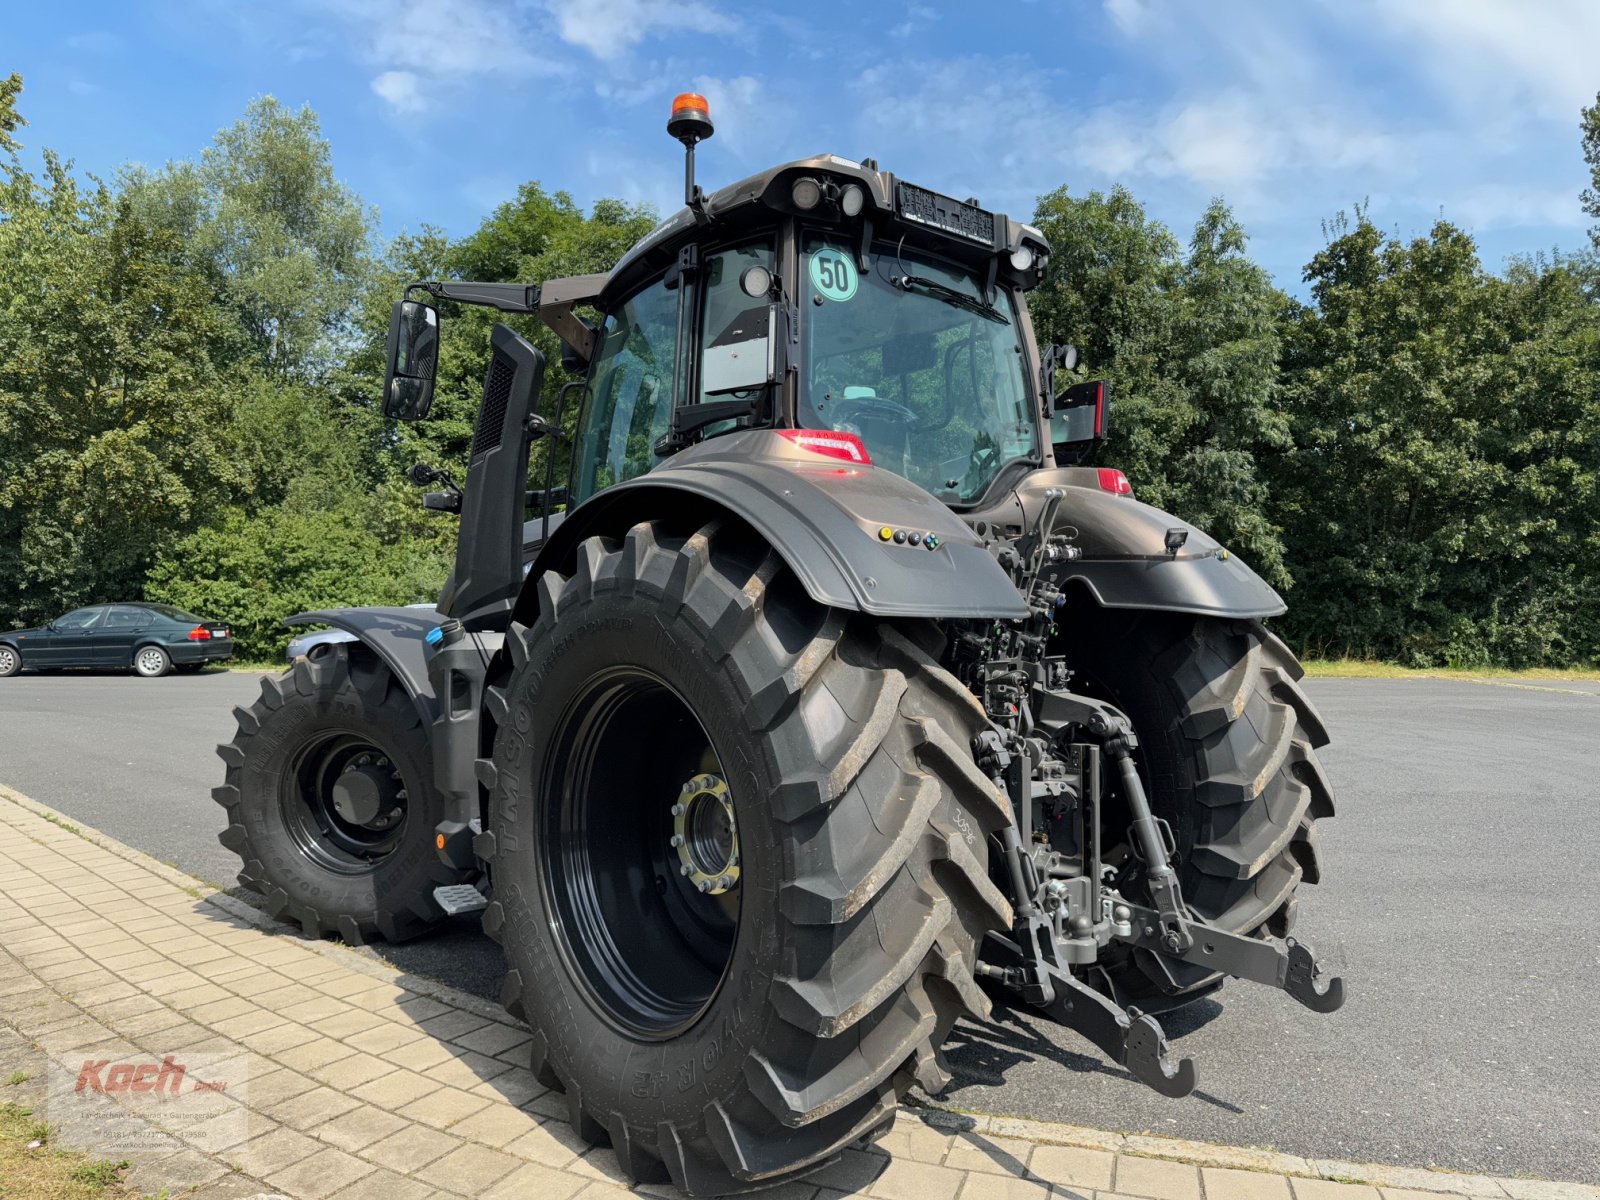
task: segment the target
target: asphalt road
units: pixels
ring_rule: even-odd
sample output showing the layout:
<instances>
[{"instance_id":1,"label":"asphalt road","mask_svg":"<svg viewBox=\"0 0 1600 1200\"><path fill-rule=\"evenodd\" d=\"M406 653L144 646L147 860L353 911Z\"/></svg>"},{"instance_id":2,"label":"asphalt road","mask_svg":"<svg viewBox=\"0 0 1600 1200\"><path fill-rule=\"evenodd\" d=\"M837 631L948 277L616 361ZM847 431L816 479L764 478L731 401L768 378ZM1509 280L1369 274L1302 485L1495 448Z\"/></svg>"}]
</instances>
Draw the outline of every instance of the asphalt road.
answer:
<instances>
[{"instance_id":1,"label":"asphalt road","mask_svg":"<svg viewBox=\"0 0 1600 1200\"><path fill-rule=\"evenodd\" d=\"M1600 684L1408 681L1312 680L1308 688L1337 739L1322 755L1339 795L1340 816L1324 828L1326 883L1305 891L1298 932L1347 977L1351 997L1340 1013L1321 1017L1266 989L1240 984L1165 1021L1180 1053L1196 1059L1202 1082L1196 1095L1174 1102L1141 1088L1070 1033L1009 1011L992 1027L962 1026L949 1054L957 1079L944 1101L961 1108L1279 1149L1299 1154L1585 1181L1600 1180L1600 943L1592 923L1600 912L1595 762L1600 745ZM208 793L222 771L212 747L232 734L231 706L255 697L259 676L214 673L152 681L113 675L23 676L0 682L0 781L202 878L230 884L236 860L215 842L221 815ZM375 951L404 968L489 996L498 993L499 951L463 918L460 927L422 942Z\"/></svg>"}]
</instances>

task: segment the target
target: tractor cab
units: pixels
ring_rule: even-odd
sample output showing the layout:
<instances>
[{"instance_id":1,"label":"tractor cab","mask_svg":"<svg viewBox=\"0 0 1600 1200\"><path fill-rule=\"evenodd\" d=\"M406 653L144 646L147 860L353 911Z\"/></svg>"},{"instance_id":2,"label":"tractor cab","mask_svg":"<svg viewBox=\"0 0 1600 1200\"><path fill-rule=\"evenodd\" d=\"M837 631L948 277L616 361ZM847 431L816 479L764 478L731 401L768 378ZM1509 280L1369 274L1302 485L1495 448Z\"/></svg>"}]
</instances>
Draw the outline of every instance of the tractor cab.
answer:
<instances>
[{"instance_id":1,"label":"tractor cab","mask_svg":"<svg viewBox=\"0 0 1600 1200\"><path fill-rule=\"evenodd\" d=\"M983 208L975 198L956 200L882 172L875 161L820 155L774 167L706 195L694 181L694 146L713 131L703 97L679 95L668 128L686 147L685 206L632 248L609 273L550 280L540 287L446 283L419 285L435 295L472 301L461 292L478 288L477 302L538 313L563 341L562 364L585 381L562 398L579 406L569 477L545 483L571 506L656 468L688 446L743 429L789 429L829 436L811 445L900 475L954 510L976 509L1032 470L1084 460L1104 436L1104 404L1084 423L1077 398L1061 392L1076 357L1070 347L1036 347L1023 295L1043 280L1050 247L1039 230ZM391 349L390 415L405 418L419 413L409 362L431 371L438 321L432 308L409 301L397 306ZM568 413L549 413L550 426L570 424Z\"/></svg>"}]
</instances>

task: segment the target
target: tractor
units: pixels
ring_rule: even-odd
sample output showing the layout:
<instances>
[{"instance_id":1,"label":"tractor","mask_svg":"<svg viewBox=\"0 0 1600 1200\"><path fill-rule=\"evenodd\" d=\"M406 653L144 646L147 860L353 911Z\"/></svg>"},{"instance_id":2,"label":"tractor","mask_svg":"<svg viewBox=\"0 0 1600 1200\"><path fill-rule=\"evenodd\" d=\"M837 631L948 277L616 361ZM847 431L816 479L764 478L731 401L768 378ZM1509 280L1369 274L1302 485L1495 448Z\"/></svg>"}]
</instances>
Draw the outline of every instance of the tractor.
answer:
<instances>
[{"instance_id":1,"label":"tractor","mask_svg":"<svg viewBox=\"0 0 1600 1200\"><path fill-rule=\"evenodd\" d=\"M1286 605L1242 560L1198 528L1138 501L1122 471L1094 463L1110 411L1107 383L1083 379L1071 345L1036 345L1025 296L1044 279L1050 247L1038 229L843 156L821 155L775 167L708 194L695 183L694 150L714 129L702 97L677 98L667 130L685 146L685 205L601 274L531 283L418 281L393 308L382 410L394 420L425 420L433 398L443 300L536 315L556 333L568 382L543 406L545 355L507 325L495 325L465 478L419 463L426 507L461 515L456 562L434 611L399 607L307 612L290 620L347 632L268 681L224 747L224 844L242 858L241 883L309 935L401 941L475 909L507 959L501 1002L531 1029L531 1072L564 1097L577 1136L613 1148L627 1176L704 1196L755 1190L805 1175L885 1130L910 1088L938 1094L952 1079L941 1049L958 1019L987 1020L996 1002L1026 1008L1074 1029L1136 1080L1175 1098L1196 1088L1194 1062L1174 1056L1157 1017L1238 979L1273 986L1316 1012L1338 1009L1345 989L1292 934L1299 886L1320 878L1318 821L1333 814L1332 790L1315 752L1328 739L1290 649L1263 624ZM530 450L545 438L544 469L530 478Z\"/></svg>"}]
</instances>

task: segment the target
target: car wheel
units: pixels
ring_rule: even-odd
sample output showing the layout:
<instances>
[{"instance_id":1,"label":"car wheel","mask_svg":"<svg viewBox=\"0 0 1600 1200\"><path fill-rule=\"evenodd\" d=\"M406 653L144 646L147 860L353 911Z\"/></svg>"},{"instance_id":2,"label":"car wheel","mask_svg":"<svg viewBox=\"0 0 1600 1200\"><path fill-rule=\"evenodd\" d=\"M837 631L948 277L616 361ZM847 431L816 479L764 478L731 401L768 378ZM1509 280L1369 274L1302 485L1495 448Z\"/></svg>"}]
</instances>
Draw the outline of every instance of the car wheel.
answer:
<instances>
[{"instance_id":1,"label":"car wheel","mask_svg":"<svg viewBox=\"0 0 1600 1200\"><path fill-rule=\"evenodd\" d=\"M19 652L15 648L8 645L0 644L0 677L7 677L17 674L21 669L22 664Z\"/></svg>"},{"instance_id":2,"label":"car wheel","mask_svg":"<svg viewBox=\"0 0 1600 1200\"><path fill-rule=\"evenodd\" d=\"M160 646L146 645L136 650L133 662L135 673L146 678L155 678L165 675L171 668L170 656Z\"/></svg>"}]
</instances>

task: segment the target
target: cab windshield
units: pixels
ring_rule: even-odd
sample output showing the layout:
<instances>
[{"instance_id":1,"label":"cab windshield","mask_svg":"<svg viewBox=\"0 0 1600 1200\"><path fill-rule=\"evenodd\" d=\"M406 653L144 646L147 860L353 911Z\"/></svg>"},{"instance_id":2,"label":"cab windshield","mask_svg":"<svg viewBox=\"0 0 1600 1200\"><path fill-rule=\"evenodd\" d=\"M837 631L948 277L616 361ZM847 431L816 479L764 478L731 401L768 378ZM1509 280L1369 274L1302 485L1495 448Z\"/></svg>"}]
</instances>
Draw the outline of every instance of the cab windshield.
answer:
<instances>
[{"instance_id":1,"label":"cab windshield","mask_svg":"<svg viewBox=\"0 0 1600 1200\"><path fill-rule=\"evenodd\" d=\"M1009 295L1001 288L989 305L977 280L963 268L883 242L874 247L867 270L860 270L857 247L817 232L804 239L801 278L804 347L799 414L801 426L854 433L863 440L875 464L902 475L950 504L975 502L1008 462L1038 455L1037 432L1030 408L1018 318Z\"/></svg>"}]
</instances>

